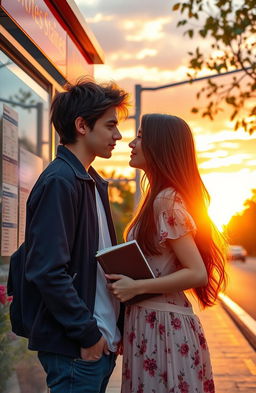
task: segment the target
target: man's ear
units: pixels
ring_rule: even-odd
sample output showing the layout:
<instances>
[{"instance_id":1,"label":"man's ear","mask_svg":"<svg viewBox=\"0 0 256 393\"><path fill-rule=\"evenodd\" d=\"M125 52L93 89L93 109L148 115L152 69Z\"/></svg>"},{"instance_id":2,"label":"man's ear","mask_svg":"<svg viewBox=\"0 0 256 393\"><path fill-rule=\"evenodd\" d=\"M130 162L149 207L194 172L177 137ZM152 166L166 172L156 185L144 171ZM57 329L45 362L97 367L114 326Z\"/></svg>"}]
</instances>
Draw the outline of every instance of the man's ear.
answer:
<instances>
[{"instance_id":1,"label":"man's ear","mask_svg":"<svg viewBox=\"0 0 256 393\"><path fill-rule=\"evenodd\" d=\"M87 133L89 132L89 127L87 126L85 121L83 117L80 116L75 119L75 124L76 130L79 134L83 136Z\"/></svg>"}]
</instances>

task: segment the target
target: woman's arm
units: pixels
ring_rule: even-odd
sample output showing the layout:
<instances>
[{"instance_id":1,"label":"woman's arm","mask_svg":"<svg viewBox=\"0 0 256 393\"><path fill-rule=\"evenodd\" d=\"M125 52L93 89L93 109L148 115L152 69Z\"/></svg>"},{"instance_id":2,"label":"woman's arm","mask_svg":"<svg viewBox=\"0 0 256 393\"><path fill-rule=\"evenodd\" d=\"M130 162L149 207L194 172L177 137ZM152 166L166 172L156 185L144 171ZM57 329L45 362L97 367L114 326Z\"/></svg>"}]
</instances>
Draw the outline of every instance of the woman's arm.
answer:
<instances>
[{"instance_id":1,"label":"woman's arm","mask_svg":"<svg viewBox=\"0 0 256 393\"><path fill-rule=\"evenodd\" d=\"M122 301L126 301L139 294L152 293L170 293L207 285L207 272L202 258L191 234L188 234L176 240L166 239L167 246L171 247L183 268L180 270L165 276L153 279L136 280L120 275L106 275L107 278L113 280L118 280L113 283L108 285L108 287L117 298Z\"/></svg>"}]
</instances>

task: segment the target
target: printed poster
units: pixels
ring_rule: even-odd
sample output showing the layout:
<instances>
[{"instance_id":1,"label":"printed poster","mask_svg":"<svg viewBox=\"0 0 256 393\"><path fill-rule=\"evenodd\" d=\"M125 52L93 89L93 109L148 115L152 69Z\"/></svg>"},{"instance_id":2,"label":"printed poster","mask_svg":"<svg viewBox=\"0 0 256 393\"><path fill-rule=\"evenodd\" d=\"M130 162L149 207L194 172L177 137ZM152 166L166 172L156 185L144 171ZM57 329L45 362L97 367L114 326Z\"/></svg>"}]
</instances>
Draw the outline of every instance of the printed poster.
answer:
<instances>
[{"instance_id":1,"label":"printed poster","mask_svg":"<svg viewBox=\"0 0 256 393\"><path fill-rule=\"evenodd\" d=\"M26 204L29 194L37 179L41 173L43 169L43 159L23 148L20 148L19 167L19 246L24 240L25 234L26 212Z\"/></svg>"},{"instance_id":2,"label":"printed poster","mask_svg":"<svg viewBox=\"0 0 256 393\"><path fill-rule=\"evenodd\" d=\"M2 212L1 231L1 256L9 256L16 250L17 246L18 212L18 116L17 112L3 103L2 139L2 177L1 175L2 183L2 204L1 208Z\"/></svg>"}]
</instances>

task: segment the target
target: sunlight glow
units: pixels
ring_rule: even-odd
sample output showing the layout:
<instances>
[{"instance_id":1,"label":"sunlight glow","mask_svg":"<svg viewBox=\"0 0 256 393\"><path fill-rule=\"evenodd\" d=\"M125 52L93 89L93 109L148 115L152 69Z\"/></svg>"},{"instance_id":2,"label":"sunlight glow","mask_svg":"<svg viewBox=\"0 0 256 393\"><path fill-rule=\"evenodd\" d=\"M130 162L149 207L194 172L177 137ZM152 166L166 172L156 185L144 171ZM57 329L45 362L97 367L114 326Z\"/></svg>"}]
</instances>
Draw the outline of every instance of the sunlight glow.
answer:
<instances>
[{"instance_id":1,"label":"sunlight glow","mask_svg":"<svg viewBox=\"0 0 256 393\"><path fill-rule=\"evenodd\" d=\"M209 209L209 213L213 221L220 231L222 231L233 215L244 210L244 202L251 197L251 188L255 186L256 170L252 171L247 169L243 169L235 173L213 172L202 175L202 178L206 187L210 194L211 200ZM110 175L114 169L115 172L115 176L121 176L125 178L133 178L135 175L134 169L128 166L129 158L128 154L124 155L119 152L114 152L111 161L107 161L96 157L94 164L95 169L103 169L107 175Z\"/></svg>"},{"instance_id":2,"label":"sunlight glow","mask_svg":"<svg viewBox=\"0 0 256 393\"><path fill-rule=\"evenodd\" d=\"M252 172L247 169L243 169L235 173L219 173L213 172L202 176L204 182L211 196L211 202L209 210L209 213L212 219L219 229L222 230L223 226L227 224L232 216L236 213L244 210L243 202L251 196L250 188L248 188L248 184L256 184L252 182L256 177L256 171Z\"/></svg>"}]
</instances>

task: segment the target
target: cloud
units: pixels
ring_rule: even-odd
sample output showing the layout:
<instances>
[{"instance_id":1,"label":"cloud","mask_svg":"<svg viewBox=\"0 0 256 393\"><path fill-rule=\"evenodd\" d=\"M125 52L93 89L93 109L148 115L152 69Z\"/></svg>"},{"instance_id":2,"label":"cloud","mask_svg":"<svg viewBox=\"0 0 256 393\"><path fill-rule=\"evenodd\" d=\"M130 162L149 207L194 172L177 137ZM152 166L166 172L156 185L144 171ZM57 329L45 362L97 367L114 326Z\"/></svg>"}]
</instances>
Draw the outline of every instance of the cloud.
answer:
<instances>
[{"instance_id":1,"label":"cloud","mask_svg":"<svg viewBox=\"0 0 256 393\"><path fill-rule=\"evenodd\" d=\"M226 148L231 150L234 149L238 149L240 145L240 143L238 142L223 142L222 145L223 148Z\"/></svg>"},{"instance_id":2,"label":"cloud","mask_svg":"<svg viewBox=\"0 0 256 393\"><path fill-rule=\"evenodd\" d=\"M124 52L129 53L131 61L137 60L136 54L147 46L147 43L155 45L153 49L157 51L157 56L148 58L149 63L144 63L151 66L155 65L161 68L168 64L170 68L174 68L184 61L184 65L188 57L187 52L193 48L194 42L187 37L183 37L182 30L176 27L180 15L171 11L171 4L165 1L156 1L139 2L131 1L127 4L115 1L95 1L88 5L84 0L77 1L78 5L86 17L86 20L106 53L107 58L107 62L112 61L108 56L112 54L120 54ZM209 43L201 39L200 44L206 51ZM128 62L122 64L129 66Z\"/></svg>"},{"instance_id":3,"label":"cloud","mask_svg":"<svg viewBox=\"0 0 256 393\"><path fill-rule=\"evenodd\" d=\"M164 35L163 28L164 24L170 23L170 17L162 17L156 19L145 21L141 24L141 20L137 19L137 21L128 21L124 23L124 27L128 32L126 35L126 40L128 41L143 42L143 46L147 42L154 42L163 39Z\"/></svg>"},{"instance_id":4,"label":"cloud","mask_svg":"<svg viewBox=\"0 0 256 393\"><path fill-rule=\"evenodd\" d=\"M144 59L143 60L147 57L151 57L156 56L158 52L157 51L156 49L150 49L144 48L146 49L142 49L139 53L137 53L135 57L136 57L136 59L140 60Z\"/></svg>"},{"instance_id":5,"label":"cloud","mask_svg":"<svg viewBox=\"0 0 256 393\"><path fill-rule=\"evenodd\" d=\"M219 157L216 153L216 157L211 159L204 162L199 165L200 169L212 169L221 168L223 172L226 168L227 166L230 169L231 166L237 166L237 165L241 166L241 165L245 160L253 158L252 157L252 156L246 153L244 154L237 154L233 156L225 157Z\"/></svg>"},{"instance_id":6,"label":"cloud","mask_svg":"<svg viewBox=\"0 0 256 393\"><path fill-rule=\"evenodd\" d=\"M205 159L203 158L208 158L212 159L221 157L226 157L228 154L228 152L224 150L216 150L212 151L208 151L201 153L200 154L200 158Z\"/></svg>"},{"instance_id":7,"label":"cloud","mask_svg":"<svg viewBox=\"0 0 256 393\"><path fill-rule=\"evenodd\" d=\"M249 168L253 170L256 165L255 155L256 141L256 136L253 138L243 132L243 139L238 140L236 133L231 131L221 133L227 140L216 140L210 144L204 145L204 150L197 149L198 162L201 173L211 173L212 171L225 172L229 173L238 171L242 168ZM213 139L214 135L205 135L204 137L209 140ZM228 141L233 139L233 143ZM196 137L200 139L200 135ZM203 147L202 143L201 148Z\"/></svg>"},{"instance_id":8,"label":"cloud","mask_svg":"<svg viewBox=\"0 0 256 393\"><path fill-rule=\"evenodd\" d=\"M178 81L183 79L186 68L182 66L175 70L167 69L163 69L161 70L157 67L147 67L143 65L136 65L128 67L113 67L109 65L104 65L96 68L95 73L96 79L100 79L105 80L113 78L118 81L122 80L127 77L131 79L135 82L137 81L141 82L150 82L155 81L151 84L167 84L172 81Z\"/></svg>"},{"instance_id":9,"label":"cloud","mask_svg":"<svg viewBox=\"0 0 256 393\"><path fill-rule=\"evenodd\" d=\"M115 18L115 16L113 15L103 15L102 13L98 13L94 16L89 18L87 18L86 22L90 24L94 24L97 23L113 21Z\"/></svg>"},{"instance_id":10,"label":"cloud","mask_svg":"<svg viewBox=\"0 0 256 393\"><path fill-rule=\"evenodd\" d=\"M101 22L92 24L92 30L98 41L104 50L107 56L112 53L116 53L118 51L122 51L126 43L125 40L125 36L122 31L121 27L118 23L114 23L113 20L102 20Z\"/></svg>"},{"instance_id":11,"label":"cloud","mask_svg":"<svg viewBox=\"0 0 256 393\"><path fill-rule=\"evenodd\" d=\"M179 14L171 11L172 4L165 0L156 1L154 0L145 0L139 2L132 0L127 3L115 0L109 1L105 1L101 0L88 2L84 0L75 0L84 14L87 22L105 52L106 64L114 68L141 66L152 68L157 67L160 71L173 70L181 65L187 66L188 57L187 52L193 48L194 42L187 37L183 37L181 28L177 30L177 22L180 18ZM202 40L200 45L205 45L204 51L209 44ZM186 70L183 77L186 78ZM152 72L149 72L153 77Z\"/></svg>"},{"instance_id":12,"label":"cloud","mask_svg":"<svg viewBox=\"0 0 256 393\"><path fill-rule=\"evenodd\" d=\"M169 37L165 37L157 42L152 43L144 41L143 44L139 41L128 42L124 36L121 42L121 37L119 37L119 47L115 43L116 50L112 50L115 46L107 42L109 50L106 56L107 58L106 63L115 67L132 66L136 63L137 64L152 67L157 67L161 70L166 68L173 70L182 65L184 66L184 78L186 78L187 70L187 52L182 44L182 40L178 41L177 47L173 48L170 42L176 38L171 36ZM139 54L143 51L151 52L151 54L142 58Z\"/></svg>"},{"instance_id":13,"label":"cloud","mask_svg":"<svg viewBox=\"0 0 256 393\"><path fill-rule=\"evenodd\" d=\"M126 2L119 0L75 0L80 9L84 14L86 18L90 17L94 15L99 12L103 14L108 14L113 13L117 15L121 18L125 16L126 18L132 16L137 15L145 17L157 17L162 15L171 14L171 9L172 7L171 2L164 0L139 0L130 0Z\"/></svg>"}]
</instances>

